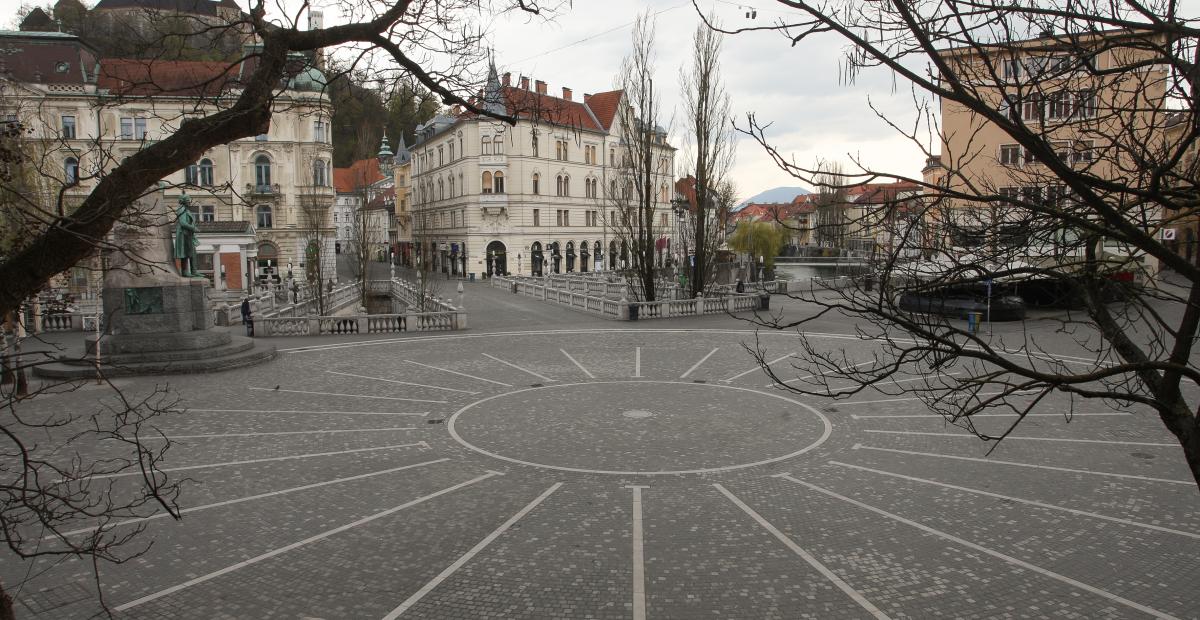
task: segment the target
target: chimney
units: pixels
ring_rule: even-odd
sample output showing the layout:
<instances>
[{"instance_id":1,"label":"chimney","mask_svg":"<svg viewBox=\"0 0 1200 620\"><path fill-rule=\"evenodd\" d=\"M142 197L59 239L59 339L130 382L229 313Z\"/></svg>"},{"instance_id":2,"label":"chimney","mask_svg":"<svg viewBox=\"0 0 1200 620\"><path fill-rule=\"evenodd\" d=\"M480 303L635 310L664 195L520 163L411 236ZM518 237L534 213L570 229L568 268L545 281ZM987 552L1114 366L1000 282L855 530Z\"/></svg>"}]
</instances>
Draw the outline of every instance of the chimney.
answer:
<instances>
[{"instance_id":1,"label":"chimney","mask_svg":"<svg viewBox=\"0 0 1200 620\"><path fill-rule=\"evenodd\" d=\"M562 98L565 100L572 101L572 90L567 87L562 87Z\"/></svg>"},{"instance_id":2,"label":"chimney","mask_svg":"<svg viewBox=\"0 0 1200 620\"><path fill-rule=\"evenodd\" d=\"M507 87L511 85L511 72L505 72L502 76L502 85Z\"/></svg>"},{"instance_id":3,"label":"chimney","mask_svg":"<svg viewBox=\"0 0 1200 620\"><path fill-rule=\"evenodd\" d=\"M520 88L527 91L529 88L529 78L525 76L520 76Z\"/></svg>"},{"instance_id":4,"label":"chimney","mask_svg":"<svg viewBox=\"0 0 1200 620\"><path fill-rule=\"evenodd\" d=\"M537 94L543 95L547 94L547 83L541 80L535 80L535 89Z\"/></svg>"}]
</instances>

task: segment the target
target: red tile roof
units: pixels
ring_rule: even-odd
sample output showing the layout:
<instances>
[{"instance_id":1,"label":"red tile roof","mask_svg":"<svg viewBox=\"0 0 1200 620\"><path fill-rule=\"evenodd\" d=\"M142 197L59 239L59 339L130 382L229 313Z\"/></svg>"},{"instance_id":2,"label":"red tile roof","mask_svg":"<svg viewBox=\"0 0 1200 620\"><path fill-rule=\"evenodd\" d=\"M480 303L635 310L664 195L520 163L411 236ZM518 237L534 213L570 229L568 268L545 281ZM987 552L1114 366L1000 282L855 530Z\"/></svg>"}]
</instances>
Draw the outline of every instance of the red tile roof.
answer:
<instances>
[{"instance_id":1,"label":"red tile roof","mask_svg":"<svg viewBox=\"0 0 1200 620\"><path fill-rule=\"evenodd\" d=\"M501 90L508 114L524 119L531 119L538 122L594 131L606 131L611 128L623 91L613 91L592 95L585 95L585 102L564 99L512 86L504 86ZM476 116L471 113L464 113L460 117L469 118Z\"/></svg>"},{"instance_id":2,"label":"red tile roof","mask_svg":"<svg viewBox=\"0 0 1200 620\"><path fill-rule=\"evenodd\" d=\"M103 59L100 63L100 73L97 83L99 87L120 95L158 95L215 96L237 85L239 65L224 62L202 61L172 61L129 59Z\"/></svg>"},{"instance_id":3,"label":"red tile roof","mask_svg":"<svg viewBox=\"0 0 1200 620\"><path fill-rule=\"evenodd\" d=\"M789 219L815 212L815 206L810 195L799 195L791 203L750 203L732 215L733 219L739 221L745 219L760 221L773 221Z\"/></svg>"},{"instance_id":4,"label":"red tile roof","mask_svg":"<svg viewBox=\"0 0 1200 620\"><path fill-rule=\"evenodd\" d=\"M606 131L610 129L617 113L620 102L623 96L623 91L619 90L604 92L589 95L585 95L585 103L600 122Z\"/></svg>"},{"instance_id":5,"label":"red tile roof","mask_svg":"<svg viewBox=\"0 0 1200 620\"><path fill-rule=\"evenodd\" d=\"M336 192L351 193L373 184L383 179L383 175L379 170L378 157L356 161L349 167L333 169L333 182Z\"/></svg>"}]
</instances>

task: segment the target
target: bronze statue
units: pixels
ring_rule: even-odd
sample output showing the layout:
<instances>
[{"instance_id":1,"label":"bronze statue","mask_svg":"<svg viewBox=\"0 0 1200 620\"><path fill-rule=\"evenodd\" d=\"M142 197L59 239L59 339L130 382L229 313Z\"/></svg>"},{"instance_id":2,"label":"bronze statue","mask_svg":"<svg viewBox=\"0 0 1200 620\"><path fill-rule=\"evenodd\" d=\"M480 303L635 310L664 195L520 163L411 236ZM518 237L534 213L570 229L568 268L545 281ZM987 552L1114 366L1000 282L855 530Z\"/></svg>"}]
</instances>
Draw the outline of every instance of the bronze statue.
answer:
<instances>
[{"instance_id":1,"label":"bronze statue","mask_svg":"<svg viewBox=\"0 0 1200 620\"><path fill-rule=\"evenodd\" d=\"M190 209L190 198L185 194L180 196L176 212L177 216L177 221L174 244L174 258L180 260L179 268L181 277L205 277L195 271L197 260L196 246L200 245L196 235L197 233L196 220Z\"/></svg>"}]
</instances>

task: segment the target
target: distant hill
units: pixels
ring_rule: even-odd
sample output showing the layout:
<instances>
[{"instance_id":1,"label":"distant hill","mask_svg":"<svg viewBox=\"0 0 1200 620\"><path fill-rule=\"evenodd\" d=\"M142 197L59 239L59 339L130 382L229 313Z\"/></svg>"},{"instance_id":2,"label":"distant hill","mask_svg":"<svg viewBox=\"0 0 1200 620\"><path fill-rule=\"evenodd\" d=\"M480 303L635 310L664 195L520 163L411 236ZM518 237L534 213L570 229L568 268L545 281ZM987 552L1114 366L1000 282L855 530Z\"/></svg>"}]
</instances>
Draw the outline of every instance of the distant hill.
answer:
<instances>
[{"instance_id":1,"label":"distant hill","mask_svg":"<svg viewBox=\"0 0 1200 620\"><path fill-rule=\"evenodd\" d=\"M812 193L808 189L801 187L777 187L759 193L747 199L737 206L734 210L739 210L746 205L752 203L770 203L791 202L794 197L801 194L807 194Z\"/></svg>"}]
</instances>

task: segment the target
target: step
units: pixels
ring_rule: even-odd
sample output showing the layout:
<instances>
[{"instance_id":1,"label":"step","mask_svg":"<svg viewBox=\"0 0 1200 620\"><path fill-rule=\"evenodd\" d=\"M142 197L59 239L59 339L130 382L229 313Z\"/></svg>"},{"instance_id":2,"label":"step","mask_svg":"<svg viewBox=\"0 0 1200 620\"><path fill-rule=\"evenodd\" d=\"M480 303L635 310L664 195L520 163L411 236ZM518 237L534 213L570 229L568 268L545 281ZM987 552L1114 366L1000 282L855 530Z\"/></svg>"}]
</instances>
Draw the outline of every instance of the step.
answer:
<instances>
[{"instance_id":1,"label":"step","mask_svg":"<svg viewBox=\"0 0 1200 620\"><path fill-rule=\"evenodd\" d=\"M218 356L214 356L202 350L192 351L194 357L189 359L162 361L132 362L117 365L104 363L102 358L101 374L106 378L127 376L188 374L220 372L263 363L274 359L276 352L274 345L251 340L251 348ZM46 378L69 379L90 379L96 376L95 365L82 365L57 362L36 366L33 370L35 375Z\"/></svg>"}]
</instances>

